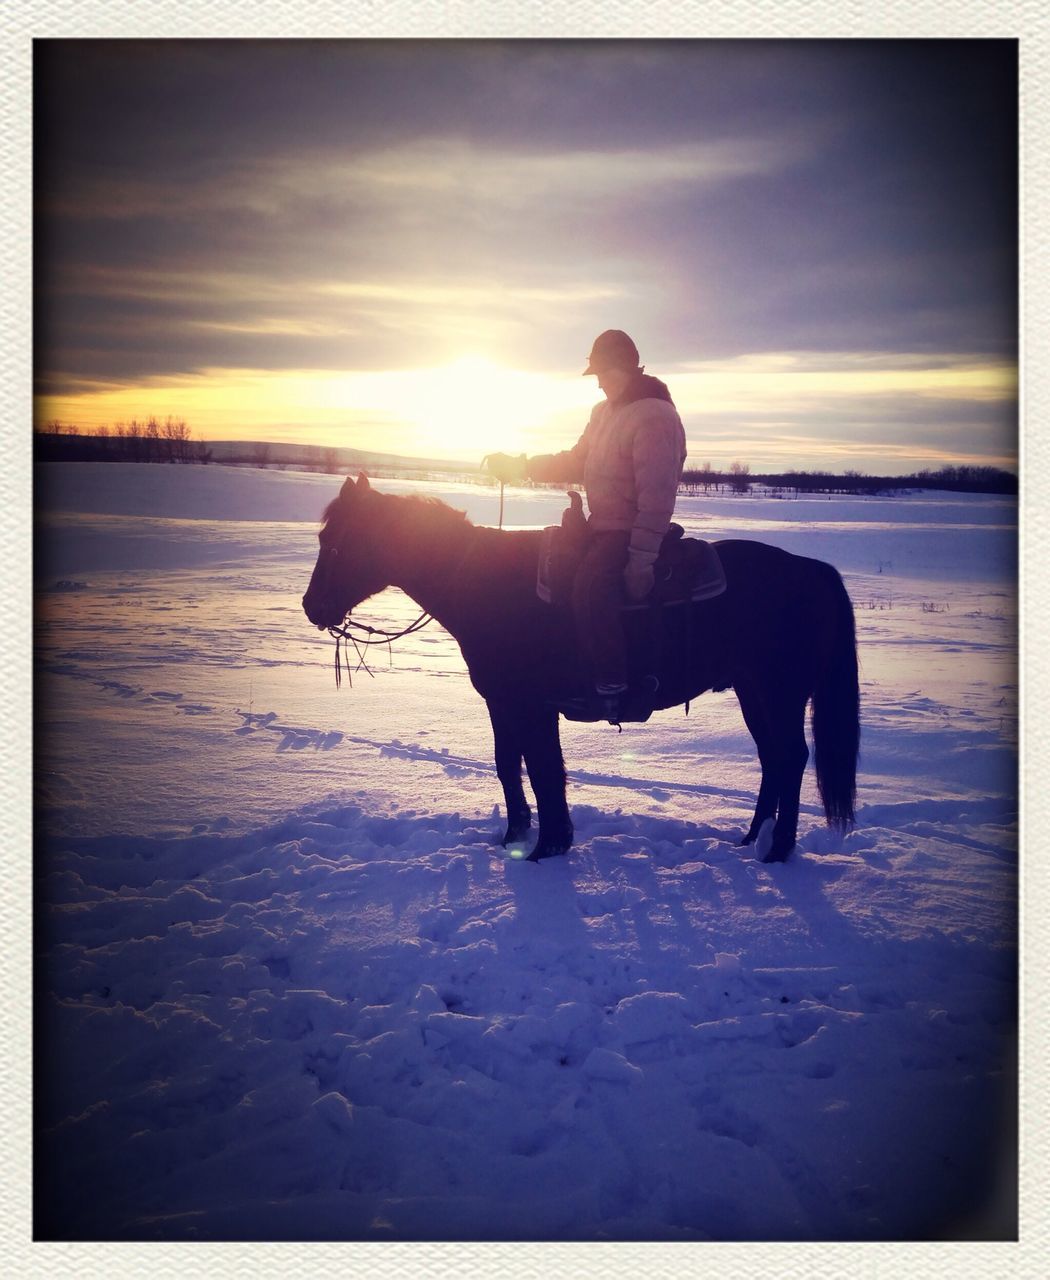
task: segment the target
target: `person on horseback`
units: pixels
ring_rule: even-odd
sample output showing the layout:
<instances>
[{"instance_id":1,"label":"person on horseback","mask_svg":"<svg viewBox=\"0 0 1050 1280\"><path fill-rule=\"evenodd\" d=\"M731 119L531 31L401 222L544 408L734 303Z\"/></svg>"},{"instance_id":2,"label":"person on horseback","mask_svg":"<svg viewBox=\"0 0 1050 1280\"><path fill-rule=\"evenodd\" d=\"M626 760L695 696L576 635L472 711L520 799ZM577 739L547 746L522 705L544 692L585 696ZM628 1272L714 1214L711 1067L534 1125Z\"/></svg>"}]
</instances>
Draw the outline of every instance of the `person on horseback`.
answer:
<instances>
[{"instance_id":1,"label":"person on horseback","mask_svg":"<svg viewBox=\"0 0 1050 1280\"><path fill-rule=\"evenodd\" d=\"M643 602L654 585L654 564L671 520L686 455L685 430L664 382L644 372L635 342L622 330L606 330L594 341L583 376L596 376L606 399L595 406L584 432L571 450L531 457L494 454L484 459L490 474L503 481L583 482L589 510L584 554L573 583L573 613L581 648L590 665L596 693L613 715L628 686L626 644L620 613L624 601Z\"/></svg>"}]
</instances>

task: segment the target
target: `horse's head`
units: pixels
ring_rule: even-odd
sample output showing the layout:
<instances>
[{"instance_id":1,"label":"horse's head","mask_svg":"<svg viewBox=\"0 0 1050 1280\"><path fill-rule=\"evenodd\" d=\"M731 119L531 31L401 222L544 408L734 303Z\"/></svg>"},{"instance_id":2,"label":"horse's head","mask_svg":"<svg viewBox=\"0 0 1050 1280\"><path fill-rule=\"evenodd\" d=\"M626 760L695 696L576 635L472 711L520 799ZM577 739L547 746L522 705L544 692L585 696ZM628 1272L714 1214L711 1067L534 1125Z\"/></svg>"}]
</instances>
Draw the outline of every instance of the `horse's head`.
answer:
<instances>
[{"instance_id":1,"label":"horse's head","mask_svg":"<svg viewBox=\"0 0 1050 1280\"><path fill-rule=\"evenodd\" d=\"M326 509L319 535L319 553L307 590L302 601L307 618L320 629L338 626L351 611L364 600L381 591L389 584L385 574L380 511L381 496L372 491L363 472L356 483L347 477L338 496Z\"/></svg>"}]
</instances>

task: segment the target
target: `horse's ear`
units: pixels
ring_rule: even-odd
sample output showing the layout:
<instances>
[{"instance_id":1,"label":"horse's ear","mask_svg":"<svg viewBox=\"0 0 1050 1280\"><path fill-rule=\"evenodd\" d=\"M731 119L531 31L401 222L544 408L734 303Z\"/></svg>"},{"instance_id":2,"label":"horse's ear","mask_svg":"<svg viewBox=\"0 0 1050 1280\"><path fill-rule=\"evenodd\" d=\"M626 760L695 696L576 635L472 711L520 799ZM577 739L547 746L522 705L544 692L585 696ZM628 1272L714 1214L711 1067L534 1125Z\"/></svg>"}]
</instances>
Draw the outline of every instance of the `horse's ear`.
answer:
<instances>
[{"instance_id":1,"label":"horse's ear","mask_svg":"<svg viewBox=\"0 0 1050 1280\"><path fill-rule=\"evenodd\" d=\"M353 491L355 487L353 479L347 475L340 490L340 498L345 498Z\"/></svg>"},{"instance_id":2,"label":"horse's ear","mask_svg":"<svg viewBox=\"0 0 1050 1280\"><path fill-rule=\"evenodd\" d=\"M367 475L364 471L360 471L358 476L357 487L359 491L369 491L370 486Z\"/></svg>"}]
</instances>

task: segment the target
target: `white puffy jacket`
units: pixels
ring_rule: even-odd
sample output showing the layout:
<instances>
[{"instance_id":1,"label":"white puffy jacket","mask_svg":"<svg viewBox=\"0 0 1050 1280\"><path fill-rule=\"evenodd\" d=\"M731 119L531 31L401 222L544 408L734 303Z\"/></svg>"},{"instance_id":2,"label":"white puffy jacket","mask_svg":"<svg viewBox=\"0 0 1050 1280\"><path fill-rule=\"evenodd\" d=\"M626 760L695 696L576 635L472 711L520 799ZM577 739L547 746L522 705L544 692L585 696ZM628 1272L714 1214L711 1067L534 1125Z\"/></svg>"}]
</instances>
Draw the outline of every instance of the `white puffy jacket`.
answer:
<instances>
[{"instance_id":1,"label":"white puffy jacket","mask_svg":"<svg viewBox=\"0 0 1050 1280\"><path fill-rule=\"evenodd\" d=\"M682 422L662 383L647 377L643 380L661 394L617 404L606 400L595 406L580 440L570 449L556 454L533 456L527 463L530 479L584 483L592 529L630 531L631 561L636 564L652 564L670 524L687 450Z\"/></svg>"}]
</instances>

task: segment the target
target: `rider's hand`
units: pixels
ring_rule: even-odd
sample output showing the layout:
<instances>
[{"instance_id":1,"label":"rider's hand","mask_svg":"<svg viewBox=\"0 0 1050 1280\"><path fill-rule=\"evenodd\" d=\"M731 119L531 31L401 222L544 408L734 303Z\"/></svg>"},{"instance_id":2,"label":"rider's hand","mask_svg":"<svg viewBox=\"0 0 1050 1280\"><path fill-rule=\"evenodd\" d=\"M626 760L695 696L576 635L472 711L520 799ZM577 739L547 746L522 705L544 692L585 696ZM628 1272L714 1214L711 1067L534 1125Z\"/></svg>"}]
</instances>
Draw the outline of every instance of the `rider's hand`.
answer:
<instances>
[{"instance_id":1,"label":"rider's hand","mask_svg":"<svg viewBox=\"0 0 1050 1280\"><path fill-rule=\"evenodd\" d=\"M527 478L527 459L524 453L516 456L503 453L488 454L482 461L482 467L497 479L504 483L514 483L519 482Z\"/></svg>"},{"instance_id":2,"label":"rider's hand","mask_svg":"<svg viewBox=\"0 0 1050 1280\"><path fill-rule=\"evenodd\" d=\"M633 550L629 554L628 562L624 572L624 589L628 600L633 603L641 602L648 596L654 586L654 558L637 555Z\"/></svg>"}]
</instances>

